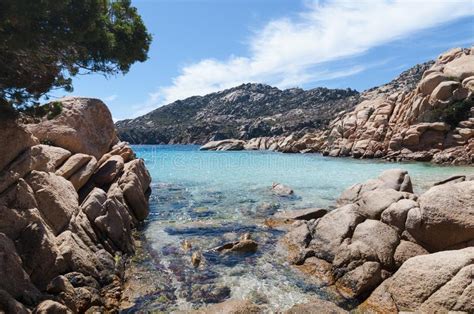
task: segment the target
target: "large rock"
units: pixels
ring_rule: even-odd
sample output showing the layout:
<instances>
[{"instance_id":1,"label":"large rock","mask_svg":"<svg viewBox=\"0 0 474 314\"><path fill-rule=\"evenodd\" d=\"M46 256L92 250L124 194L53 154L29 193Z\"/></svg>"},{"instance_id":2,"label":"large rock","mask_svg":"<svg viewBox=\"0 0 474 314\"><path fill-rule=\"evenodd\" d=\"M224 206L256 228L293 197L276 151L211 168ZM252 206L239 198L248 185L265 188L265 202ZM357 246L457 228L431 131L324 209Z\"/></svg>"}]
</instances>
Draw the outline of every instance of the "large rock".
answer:
<instances>
[{"instance_id":1,"label":"large rock","mask_svg":"<svg viewBox=\"0 0 474 314\"><path fill-rule=\"evenodd\" d=\"M288 310L283 313L287 314L311 314L315 313L326 314L344 314L349 313L331 302L319 299L317 300L312 300L311 302L302 304L297 304L292 307Z\"/></svg>"},{"instance_id":2,"label":"large rock","mask_svg":"<svg viewBox=\"0 0 474 314\"><path fill-rule=\"evenodd\" d=\"M9 294L5 291L0 289L0 313L8 313L23 314L27 314L31 313L23 304L19 302L15 299Z\"/></svg>"},{"instance_id":3,"label":"large rock","mask_svg":"<svg viewBox=\"0 0 474 314\"><path fill-rule=\"evenodd\" d=\"M432 254L413 257L406 261L394 275L382 283L360 307L361 311L373 311L383 313L403 311L417 311L425 313L456 311L462 311L470 313L474 311L474 291L472 287L472 276L474 268L474 246L460 250L439 252Z\"/></svg>"},{"instance_id":4,"label":"large rock","mask_svg":"<svg viewBox=\"0 0 474 314\"><path fill-rule=\"evenodd\" d=\"M71 152L65 149L58 147L47 145L38 145L38 146L41 150L41 152L45 157L47 161L45 169L51 172L55 172L58 167L59 167L71 156ZM34 169L37 170L42 170L40 169Z\"/></svg>"},{"instance_id":5,"label":"large rock","mask_svg":"<svg viewBox=\"0 0 474 314\"><path fill-rule=\"evenodd\" d=\"M92 156L86 154L78 153L76 154L75 154L69 158L67 160L61 167L61 168L56 171L56 174L62 176L67 179L68 179L76 172L89 162L92 158Z\"/></svg>"},{"instance_id":6,"label":"large rock","mask_svg":"<svg viewBox=\"0 0 474 314\"><path fill-rule=\"evenodd\" d=\"M359 202L359 212L369 219L380 219L382 212L388 208L389 206L405 197L404 193L391 189L376 189L376 190L365 192L362 196Z\"/></svg>"},{"instance_id":7,"label":"large rock","mask_svg":"<svg viewBox=\"0 0 474 314\"><path fill-rule=\"evenodd\" d=\"M102 215L105 211L105 203L107 199L107 193L103 190L99 188L94 188L87 196L82 203L81 206L82 211L85 213L90 221L94 221L98 216Z\"/></svg>"},{"instance_id":8,"label":"large rock","mask_svg":"<svg viewBox=\"0 0 474 314\"><path fill-rule=\"evenodd\" d=\"M0 283L0 289L5 291L15 298L27 304L32 304L39 295L39 292L36 287L32 284L28 275L23 269L21 260L17 253L13 242L2 233L0 233L0 274L1 278Z\"/></svg>"},{"instance_id":9,"label":"large rock","mask_svg":"<svg viewBox=\"0 0 474 314\"><path fill-rule=\"evenodd\" d=\"M38 207L32 190L22 178L16 186L9 190L0 197L0 214L2 218L0 221L0 232L2 232L15 241L16 248L23 261L22 266L34 284L41 289L49 282L49 280L65 270L65 265L56 246L54 235L47 223L44 220L37 208Z\"/></svg>"},{"instance_id":10,"label":"large rock","mask_svg":"<svg viewBox=\"0 0 474 314\"><path fill-rule=\"evenodd\" d=\"M429 254L427 250L424 249L424 248L417 244L409 241L401 240L395 251L394 255L394 259L396 268L398 268L405 262L410 258L414 257L415 256Z\"/></svg>"},{"instance_id":11,"label":"large rock","mask_svg":"<svg viewBox=\"0 0 474 314\"><path fill-rule=\"evenodd\" d=\"M85 214L81 208L76 215L71 218L68 229L74 233L90 248L94 251L98 251L98 245L100 241L96 234L92 225L86 214Z\"/></svg>"},{"instance_id":12,"label":"large rock","mask_svg":"<svg viewBox=\"0 0 474 314\"><path fill-rule=\"evenodd\" d=\"M419 197L420 208L414 208L409 211L406 223L406 229L415 239L431 252L453 248L466 246L468 241L474 240L474 181L467 181L457 183L438 185L433 187Z\"/></svg>"},{"instance_id":13,"label":"large rock","mask_svg":"<svg viewBox=\"0 0 474 314\"><path fill-rule=\"evenodd\" d=\"M68 308L64 305L55 301L51 300L48 300L41 302L35 309L33 313L36 314L52 314L50 313L59 314L72 314L73 312Z\"/></svg>"},{"instance_id":14,"label":"large rock","mask_svg":"<svg viewBox=\"0 0 474 314\"><path fill-rule=\"evenodd\" d=\"M339 293L348 299L360 298L370 292L375 288L383 281L381 265L378 262L368 261L344 274L342 277L337 280L336 285L338 288Z\"/></svg>"},{"instance_id":15,"label":"large rock","mask_svg":"<svg viewBox=\"0 0 474 314\"><path fill-rule=\"evenodd\" d=\"M88 181L91 177L96 169L97 165L97 161L95 157L92 157L87 163L70 177L69 180L73 185L76 190L80 190Z\"/></svg>"},{"instance_id":16,"label":"large rock","mask_svg":"<svg viewBox=\"0 0 474 314\"><path fill-rule=\"evenodd\" d=\"M464 55L446 64L444 68L444 72L446 76L458 78L461 81L470 76L474 76L474 55Z\"/></svg>"},{"instance_id":17,"label":"large rock","mask_svg":"<svg viewBox=\"0 0 474 314\"><path fill-rule=\"evenodd\" d=\"M245 141L233 139L225 139L227 140L213 141L209 142L206 144L200 147L200 150L216 150L220 151L229 150L242 150L244 149Z\"/></svg>"},{"instance_id":18,"label":"large rock","mask_svg":"<svg viewBox=\"0 0 474 314\"><path fill-rule=\"evenodd\" d=\"M393 256L396 248L400 240L397 232L387 225L379 221L367 219L356 227L350 241L345 242L339 248L333 261L333 265L338 268L344 267L349 270L364 261L374 261L379 262L385 270L393 268Z\"/></svg>"},{"instance_id":19,"label":"large rock","mask_svg":"<svg viewBox=\"0 0 474 314\"><path fill-rule=\"evenodd\" d=\"M17 184L11 187L2 194L0 196L0 218L0 231L12 239L17 239L24 228L33 220L32 215L32 211L37 211L36 209L38 205L34 196L34 192L24 179L20 179Z\"/></svg>"},{"instance_id":20,"label":"large rock","mask_svg":"<svg viewBox=\"0 0 474 314\"><path fill-rule=\"evenodd\" d=\"M35 219L32 219L16 240L17 249L23 260L23 266L25 270L29 275L32 281L39 289L43 290L50 280L66 270L66 263L59 251L56 240L53 233L49 230L48 226L39 216L39 211Z\"/></svg>"},{"instance_id":21,"label":"large rock","mask_svg":"<svg viewBox=\"0 0 474 314\"><path fill-rule=\"evenodd\" d=\"M69 97L58 100L62 105L62 112L54 118L49 120L45 119L39 123L35 124L27 124L26 128L41 141L50 141L55 145L66 149L74 153L82 153L92 155L97 159L110 150L112 146L116 141L116 136L115 129L111 114L104 103L97 99L73 97Z\"/></svg>"},{"instance_id":22,"label":"large rock","mask_svg":"<svg viewBox=\"0 0 474 314\"><path fill-rule=\"evenodd\" d=\"M67 272L77 271L96 278L100 278L99 274L102 266L98 258L90 248L75 234L68 230L60 234L57 238L57 242L60 253L67 266Z\"/></svg>"},{"instance_id":23,"label":"large rock","mask_svg":"<svg viewBox=\"0 0 474 314\"><path fill-rule=\"evenodd\" d=\"M124 167L124 160L122 156L118 155L113 155L101 164L94 174L93 176L93 180L97 185L101 186L109 184L120 174Z\"/></svg>"},{"instance_id":24,"label":"large rock","mask_svg":"<svg viewBox=\"0 0 474 314\"><path fill-rule=\"evenodd\" d=\"M129 205L135 216L139 220L143 220L147 217L149 212L148 201L148 192L151 179L150 175L146 169L143 160L139 159L135 159L125 165L124 173L119 180L119 185L122 190L128 205Z\"/></svg>"},{"instance_id":25,"label":"large rock","mask_svg":"<svg viewBox=\"0 0 474 314\"><path fill-rule=\"evenodd\" d=\"M0 193L17 182L20 178L24 177L33 170L49 172L54 172L56 169L64 160L69 153L65 150L56 148L46 145L36 145L28 148L10 163L8 167L0 171Z\"/></svg>"},{"instance_id":26,"label":"large rock","mask_svg":"<svg viewBox=\"0 0 474 314\"><path fill-rule=\"evenodd\" d=\"M33 136L22 127L13 119L5 119L2 117L0 117L0 147L2 147L2 154L0 154L0 173L2 169L3 169L19 155L28 148L38 143L37 139L33 138Z\"/></svg>"},{"instance_id":27,"label":"large rock","mask_svg":"<svg viewBox=\"0 0 474 314\"><path fill-rule=\"evenodd\" d=\"M30 175L28 176L27 181L32 188L34 190L39 209L50 227L52 228L56 235L63 231L67 226L72 216L78 212L78 196L72 184L62 177L51 173L36 171L32 171Z\"/></svg>"},{"instance_id":28,"label":"large rock","mask_svg":"<svg viewBox=\"0 0 474 314\"><path fill-rule=\"evenodd\" d=\"M448 79L443 73L435 72L430 74L424 78L422 80L419 84L418 87L421 93L425 95L430 95L437 86L442 82Z\"/></svg>"},{"instance_id":29,"label":"large rock","mask_svg":"<svg viewBox=\"0 0 474 314\"><path fill-rule=\"evenodd\" d=\"M111 240L118 249L125 253L133 253L134 250L133 245L133 241L131 235L131 230L133 226L131 218L125 206L115 198L109 198L105 203L105 210L103 214L95 219L94 222L101 232Z\"/></svg>"},{"instance_id":30,"label":"large rock","mask_svg":"<svg viewBox=\"0 0 474 314\"><path fill-rule=\"evenodd\" d=\"M439 101L437 100L444 101L449 100L452 96L454 91L460 84L459 82L455 81L444 81L439 84L433 91L430 97L431 102L432 101Z\"/></svg>"},{"instance_id":31,"label":"large rock","mask_svg":"<svg viewBox=\"0 0 474 314\"><path fill-rule=\"evenodd\" d=\"M413 200L409 199L401 199L396 202L391 204L387 209L382 212L381 217L381 221L386 224L391 226L396 229L400 234L405 230L405 226L406 220L408 213L411 209L419 206L417 202Z\"/></svg>"},{"instance_id":32,"label":"large rock","mask_svg":"<svg viewBox=\"0 0 474 314\"><path fill-rule=\"evenodd\" d=\"M373 191L377 189L382 189L386 190L389 189L401 192L413 193L413 190L410 176L408 175L407 171L400 169L390 169L381 173L377 179L370 179L363 183L356 184L350 187L343 192L336 203L340 206L347 204L354 203L359 200L366 192ZM374 202L377 202L375 198ZM388 192L393 194L393 192Z\"/></svg>"},{"instance_id":33,"label":"large rock","mask_svg":"<svg viewBox=\"0 0 474 314\"><path fill-rule=\"evenodd\" d=\"M314 251L315 256L323 259L327 261L332 262L342 241L351 235L357 225L364 220L363 216L360 214L356 205L350 204L334 210L322 217L317 223L312 232L312 239L308 247Z\"/></svg>"}]
</instances>

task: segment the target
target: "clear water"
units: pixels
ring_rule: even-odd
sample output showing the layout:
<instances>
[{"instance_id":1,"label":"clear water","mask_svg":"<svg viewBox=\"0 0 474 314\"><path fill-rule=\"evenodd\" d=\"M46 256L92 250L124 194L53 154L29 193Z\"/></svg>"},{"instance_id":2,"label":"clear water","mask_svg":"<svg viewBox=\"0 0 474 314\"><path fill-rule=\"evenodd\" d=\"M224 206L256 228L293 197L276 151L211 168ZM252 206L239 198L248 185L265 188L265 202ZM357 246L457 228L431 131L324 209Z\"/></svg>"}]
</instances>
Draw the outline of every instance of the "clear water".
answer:
<instances>
[{"instance_id":1,"label":"clear water","mask_svg":"<svg viewBox=\"0 0 474 314\"><path fill-rule=\"evenodd\" d=\"M151 266L146 268L149 274L137 274L147 278L154 278L154 286L146 294L137 296L135 309L150 310L184 310L231 298L249 299L266 307L269 312L285 309L314 297L333 299L338 298L288 266L284 253L278 245L278 240L285 231L268 227L264 220L278 211L312 207L331 208L341 192L351 185L378 176L384 169L401 168L408 170L417 192L421 192L437 181L452 175L467 173L474 174L474 167L444 167L423 163L391 163L375 160L360 160L323 157L317 154L286 154L262 151L217 152L199 151L199 146L161 145L155 146L133 146L137 155L144 159L152 177L151 215L143 233L152 256ZM222 255L213 253L210 249L227 242L237 240L244 232L250 232L259 245L258 253L245 255ZM269 190L274 181L293 187L295 195L289 198L277 197ZM203 262L197 269L191 265L191 254L195 251L202 252ZM185 239L193 247L187 250L181 245Z\"/></svg>"}]
</instances>

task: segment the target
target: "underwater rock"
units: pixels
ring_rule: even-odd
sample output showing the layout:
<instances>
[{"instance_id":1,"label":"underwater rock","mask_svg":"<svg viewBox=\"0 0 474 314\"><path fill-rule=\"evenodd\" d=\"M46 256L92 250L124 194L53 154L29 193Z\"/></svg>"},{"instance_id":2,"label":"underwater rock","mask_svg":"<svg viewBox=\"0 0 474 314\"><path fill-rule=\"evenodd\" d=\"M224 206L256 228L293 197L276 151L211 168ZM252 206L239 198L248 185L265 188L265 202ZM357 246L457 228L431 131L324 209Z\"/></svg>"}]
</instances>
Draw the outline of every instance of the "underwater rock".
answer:
<instances>
[{"instance_id":1,"label":"underwater rock","mask_svg":"<svg viewBox=\"0 0 474 314\"><path fill-rule=\"evenodd\" d=\"M200 251L197 251L193 253L191 257L191 260L194 267L198 267L200 264L202 260L202 255Z\"/></svg>"},{"instance_id":2,"label":"underwater rock","mask_svg":"<svg viewBox=\"0 0 474 314\"><path fill-rule=\"evenodd\" d=\"M283 196L283 197L292 195L294 192L291 188L285 185L278 183L273 183L271 189L273 193L279 196Z\"/></svg>"},{"instance_id":3,"label":"underwater rock","mask_svg":"<svg viewBox=\"0 0 474 314\"><path fill-rule=\"evenodd\" d=\"M247 233L242 236L240 241L238 241L227 243L223 245L213 249L215 251L225 253L233 252L250 253L254 253L256 252L258 247L258 243L256 241L252 240L250 235L251 234Z\"/></svg>"}]
</instances>

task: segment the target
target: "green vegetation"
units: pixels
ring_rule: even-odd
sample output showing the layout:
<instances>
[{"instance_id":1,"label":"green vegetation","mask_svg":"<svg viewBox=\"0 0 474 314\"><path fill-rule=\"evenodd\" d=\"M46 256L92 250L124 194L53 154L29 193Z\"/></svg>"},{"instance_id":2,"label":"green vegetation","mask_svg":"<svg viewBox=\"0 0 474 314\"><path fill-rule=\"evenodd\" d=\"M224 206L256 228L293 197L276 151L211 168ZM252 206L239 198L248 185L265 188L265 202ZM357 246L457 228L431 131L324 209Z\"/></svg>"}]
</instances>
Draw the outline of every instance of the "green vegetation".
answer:
<instances>
[{"instance_id":1,"label":"green vegetation","mask_svg":"<svg viewBox=\"0 0 474 314\"><path fill-rule=\"evenodd\" d=\"M44 145L55 146L53 142L52 141L48 139L43 139L45 140L41 140L40 143Z\"/></svg>"},{"instance_id":2,"label":"green vegetation","mask_svg":"<svg viewBox=\"0 0 474 314\"><path fill-rule=\"evenodd\" d=\"M461 121L466 120L470 117L470 111L474 104L474 100L470 99L465 100L456 102L442 109L436 109L432 111L433 122L437 121L438 122L444 122L448 124L454 129Z\"/></svg>"},{"instance_id":3,"label":"green vegetation","mask_svg":"<svg viewBox=\"0 0 474 314\"><path fill-rule=\"evenodd\" d=\"M127 72L133 63L146 61L151 38L135 8L131 4L131 0L1 0L0 8L0 114L11 113L11 107L28 107L35 103L52 89L62 88L72 92L72 77L79 74L100 73L109 76Z\"/></svg>"}]
</instances>

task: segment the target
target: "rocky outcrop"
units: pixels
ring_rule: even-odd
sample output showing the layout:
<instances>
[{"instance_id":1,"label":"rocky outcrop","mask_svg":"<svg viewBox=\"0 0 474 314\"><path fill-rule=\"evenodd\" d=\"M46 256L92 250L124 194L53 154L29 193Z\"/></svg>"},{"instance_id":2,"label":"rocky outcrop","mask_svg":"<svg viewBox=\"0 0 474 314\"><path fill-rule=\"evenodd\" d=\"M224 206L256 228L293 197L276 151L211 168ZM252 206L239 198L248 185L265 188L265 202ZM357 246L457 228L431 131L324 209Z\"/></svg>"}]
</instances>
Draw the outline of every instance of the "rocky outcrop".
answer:
<instances>
[{"instance_id":1,"label":"rocky outcrop","mask_svg":"<svg viewBox=\"0 0 474 314\"><path fill-rule=\"evenodd\" d=\"M265 135L247 140L242 149L251 150L264 149L290 153L301 152L319 152L329 156L351 156L355 158L385 158L389 160L405 160L432 161L436 163L463 164L471 164L474 159L474 75L474 48L468 49L457 48L441 55L436 61L418 65L407 71L391 82L380 87L368 90L360 94L359 102L355 107L339 113L325 128L320 128L314 132L304 129L289 134Z\"/></svg>"},{"instance_id":2,"label":"rocky outcrop","mask_svg":"<svg viewBox=\"0 0 474 314\"><path fill-rule=\"evenodd\" d=\"M30 119L25 117L21 120L30 122L25 125L17 121L9 121L0 125L1 142L6 153L1 156L0 179L0 277L0 312L17 313L82 313L93 307L94 311L113 311L118 304L126 256L134 253L132 230L147 217L150 177L142 160L136 159L127 143L118 143L110 113L105 105L97 99L77 98L60 99L63 111L56 117Z\"/></svg>"},{"instance_id":3,"label":"rocky outcrop","mask_svg":"<svg viewBox=\"0 0 474 314\"><path fill-rule=\"evenodd\" d=\"M420 196L413 194L411 182L406 171L394 169L383 172L379 177L351 187L343 192L337 203L339 207L320 218L296 222L284 238L289 250L289 261L313 277L316 282L324 286L332 286L343 299L365 301L361 306L361 310L380 312L415 311L427 312L440 311L460 311L473 312L473 303L466 300L473 300L472 279L474 232L474 202L473 196L474 182L464 176L434 186Z\"/></svg>"},{"instance_id":4,"label":"rocky outcrop","mask_svg":"<svg viewBox=\"0 0 474 314\"><path fill-rule=\"evenodd\" d=\"M296 88L284 90L262 84L244 84L233 88L203 96L195 96L166 105L138 118L116 122L119 135L121 139L135 144L204 144L210 141L218 141L231 138L243 140L266 136L287 136L294 132L318 130L327 127L328 123L342 111L353 108L358 99L359 94L356 90L318 88L307 90Z\"/></svg>"},{"instance_id":5,"label":"rocky outcrop","mask_svg":"<svg viewBox=\"0 0 474 314\"><path fill-rule=\"evenodd\" d=\"M232 139L228 139L228 140L215 141L211 141L204 145L200 147L200 150L210 150L219 151L221 150L226 151L239 150L243 150L245 142L246 141Z\"/></svg>"},{"instance_id":6,"label":"rocky outcrop","mask_svg":"<svg viewBox=\"0 0 474 314\"><path fill-rule=\"evenodd\" d=\"M72 97L59 100L62 107L62 113L53 119L44 119L39 123L26 124L26 129L42 142L46 142L51 144L68 150L73 153L81 153L94 156L97 160L111 149L117 140L111 114L106 106L98 99Z\"/></svg>"},{"instance_id":7,"label":"rocky outcrop","mask_svg":"<svg viewBox=\"0 0 474 314\"><path fill-rule=\"evenodd\" d=\"M432 66L424 71L417 85L404 85L388 88L384 86L361 94L362 101L351 111L332 121L329 128L324 135L314 134L315 141L319 140L315 147L310 145L304 149L319 151L331 156L349 156L361 158L383 157L390 160L408 160L433 161L437 163L447 163L468 164L473 162L474 154L474 90L471 83L474 70L474 49L461 49L457 48L441 55ZM294 145L302 145L299 141Z\"/></svg>"},{"instance_id":8,"label":"rocky outcrop","mask_svg":"<svg viewBox=\"0 0 474 314\"><path fill-rule=\"evenodd\" d=\"M425 313L457 311L471 313L474 308L472 301L474 297L472 278L474 269L474 246L464 249L440 252L432 254L419 256L408 259L393 276L381 284L361 306L361 309L368 309L379 312L416 311Z\"/></svg>"}]
</instances>

